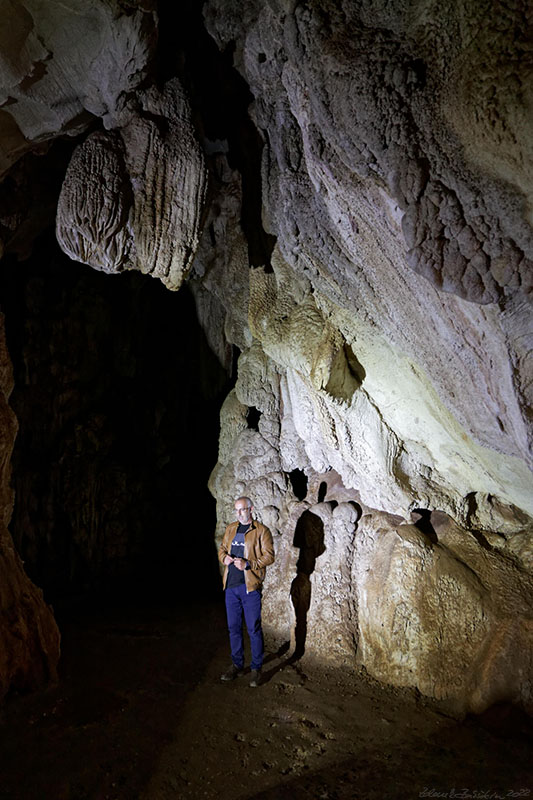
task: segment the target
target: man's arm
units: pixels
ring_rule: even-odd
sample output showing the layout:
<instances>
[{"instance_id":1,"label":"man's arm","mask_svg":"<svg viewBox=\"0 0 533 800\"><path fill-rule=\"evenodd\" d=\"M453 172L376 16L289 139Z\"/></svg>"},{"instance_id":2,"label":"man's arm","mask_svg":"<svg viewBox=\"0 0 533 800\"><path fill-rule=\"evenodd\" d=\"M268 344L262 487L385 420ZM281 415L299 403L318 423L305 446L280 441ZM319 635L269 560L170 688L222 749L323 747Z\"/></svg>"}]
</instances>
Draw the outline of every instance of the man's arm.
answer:
<instances>
[{"instance_id":1,"label":"man's arm","mask_svg":"<svg viewBox=\"0 0 533 800\"><path fill-rule=\"evenodd\" d=\"M233 562L233 559L230 554L228 548L229 540L228 533L228 529L227 527L222 540L218 552L218 558L219 562L225 565Z\"/></svg>"},{"instance_id":2,"label":"man's arm","mask_svg":"<svg viewBox=\"0 0 533 800\"><path fill-rule=\"evenodd\" d=\"M271 531L264 525L259 536L259 546L260 554L257 560L248 559L251 569L265 568L274 562L275 556L273 541Z\"/></svg>"}]
</instances>

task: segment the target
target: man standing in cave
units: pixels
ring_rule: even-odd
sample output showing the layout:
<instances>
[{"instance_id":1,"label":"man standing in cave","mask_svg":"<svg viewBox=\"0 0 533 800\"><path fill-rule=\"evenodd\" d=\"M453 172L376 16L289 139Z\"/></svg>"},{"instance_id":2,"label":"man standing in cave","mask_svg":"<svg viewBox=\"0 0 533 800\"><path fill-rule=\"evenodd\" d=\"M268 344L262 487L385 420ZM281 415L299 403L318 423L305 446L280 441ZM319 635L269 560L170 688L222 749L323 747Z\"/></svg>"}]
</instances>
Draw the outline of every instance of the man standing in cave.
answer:
<instances>
[{"instance_id":1,"label":"man standing in cave","mask_svg":"<svg viewBox=\"0 0 533 800\"><path fill-rule=\"evenodd\" d=\"M230 681L241 675L244 667L243 613L251 644L251 666L250 687L257 687L260 682L264 651L264 645L261 621L261 592L267 566L273 563L275 558L272 535L269 529L253 518L253 504L249 497L238 497L234 506L237 517L237 521L227 526L218 553L219 561L225 566L223 578L232 663L230 669L221 676L221 681Z\"/></svg>"}]
</instances>

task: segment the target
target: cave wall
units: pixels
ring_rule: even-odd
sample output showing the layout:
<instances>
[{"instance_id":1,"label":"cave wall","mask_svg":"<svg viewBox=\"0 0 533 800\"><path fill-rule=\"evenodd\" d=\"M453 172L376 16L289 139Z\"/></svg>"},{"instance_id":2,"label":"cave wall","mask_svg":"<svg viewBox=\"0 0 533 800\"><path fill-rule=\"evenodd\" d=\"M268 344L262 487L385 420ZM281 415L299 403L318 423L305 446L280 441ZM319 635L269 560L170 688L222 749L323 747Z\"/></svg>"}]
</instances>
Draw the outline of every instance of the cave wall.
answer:
<instances>
[{"instance_id":1,"label":"cave wall","mask_svg":"<svg viewBox=\"0 0 533 800\"><path fill-rule=\"evenodd\" d=\"M250 112L263 135L264 225L278 239L269 264L249 272L246 324L253 337L241 355L236 390L224 406L220 458L210 483L226 519L233 487L260 499L263 519L279 532L277 565L271 570L267 596L272 620L296 618L287 587L296 572L291 535L305 507L324 518L325 553L316 560L307 617L307 649L322 657L359 661L377 677L477 710L504 698L531 704L531 501L531 221L526 172L504 166L526 162L530 138L529 60L518 56L528 23L520 5L491 10L457 6L453 14L429 3L367 4L252 4L245 15L237 4L210 2L205 9L206 25L222 48L233 47L235 63L255 97ZM297 468L316 486L332 471L337 477L322 503L312 491L298 503L285 476ZM262 411L257 432L246 428L246 410L252 406ZM428 517L431 535L416 528L416 508Z\"/></svg>"},{"instance_id":2,"label":"cave wall","mask_svg":"<svg viewBox=\"0 0 533 800\"><path fill-rule=\"evenodd\" d=\"M42 591L33 584L25 573L22 560L14 547L8 527L13 506L14 496L10 483L11 471L11 455L17 429L17 420L8 402L13 388L13 376L12 367L6 344L4 318L2 313L0 321L0 415L1 421L0 500L2 512L0 534L0 626L1 634L0 665L0 699L12 689L37 689L57 679L57 668L60 650L60 636L51 608L44 602Z\"/></svg>"},{"instance_id":3,"label":"cave wall","mask_svg":"<svg viewBox=\"0 0 533 800\"><path fill-rule=\"evenodd\" d=\"M533 648L531 607L533 508L532 453L532 348L531 85L530 21L522 2L440 5L426 0L340 3L208 0L202 13L185 3L179 57L169 56L172 38L166 25L160 46L165 48L164 74L153 63L155 13L140 5L125 19L116 6L115 62L127 66L111 76L108 55L100 67L107 108L98 107L79 74L75 133L81 137L65 176L57 211L57 239L69 256L109 273L135 269L158 278L172 291L188 280L207 339L226 370L237 354L237 379L222 408L218 461L208 483L218 507L217 537L231 518L234 496L248 493L276 537L277 561L268 571L264 618L271 631L321 658L360 663L382 681L418 687L424 694L449 700L460 710L479 710L503 698L532 707ZM36 71L30 88L22 80L4 112L24 130L28 148L66 133L64 120L53 129L22 128L27 108L35 93L63 109L65 81ZM322 521L323 541L306 572L294 533L306 511ZM242 103L237 119L213 122L209 91ZM34 38L27 25L9 60L28 75ZM24 4L52 55L56 46L42 7ZM86 5L94 30L100 30L104 3ZM66 12L59 24L79 38L85 28ZM5 217L2 230L6 250L19 222ZM204 52L212 88L197 77ZM296 491L290 475L305 475L306 491ZM22 151L4 146L6 166ZM136 35L135 59L124 59ZM256 157L258 142L262 145L260 175Z\"/></svg>"}]
</instances>

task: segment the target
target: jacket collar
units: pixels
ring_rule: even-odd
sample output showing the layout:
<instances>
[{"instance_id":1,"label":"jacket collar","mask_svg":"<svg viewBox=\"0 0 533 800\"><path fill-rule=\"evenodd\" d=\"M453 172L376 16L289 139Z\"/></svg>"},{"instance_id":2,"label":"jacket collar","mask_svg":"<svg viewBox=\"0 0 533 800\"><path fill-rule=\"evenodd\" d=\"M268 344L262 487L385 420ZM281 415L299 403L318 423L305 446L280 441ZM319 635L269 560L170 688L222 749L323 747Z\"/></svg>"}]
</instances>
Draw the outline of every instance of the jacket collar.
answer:
<instances>
[{"instance_id":1,"label":"jacket collar","mask_svg":"<svg viewBox=\"0 0 533 800\"><path fill-rule=\"evenodd\" d=\"M250 526L246 532L245 531L245 535L257 527L257 525L256 521L253 517ZM236 532L238 528L240 523L237 519L233 524L235 526L235 530Z\"/></svg>"}]
</instances>

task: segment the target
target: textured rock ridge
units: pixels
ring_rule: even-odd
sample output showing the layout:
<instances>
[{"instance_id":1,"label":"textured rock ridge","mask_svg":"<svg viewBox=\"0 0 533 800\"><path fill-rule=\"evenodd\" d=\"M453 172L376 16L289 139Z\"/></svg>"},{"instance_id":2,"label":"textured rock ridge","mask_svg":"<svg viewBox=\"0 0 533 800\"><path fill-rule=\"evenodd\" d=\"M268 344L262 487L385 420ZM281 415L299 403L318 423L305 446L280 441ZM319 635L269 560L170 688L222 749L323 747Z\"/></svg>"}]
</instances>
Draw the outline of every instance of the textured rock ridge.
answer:
<instances>
[{"instance_id":1,"label":"textured rock ridge","mask_svg":"<svg viewBox=\"0 0 533 800\"><path fill-rule=\"evenodd\" d=\"M350 184L374 183L385 193L403 228L406 261L439 288L480 303L495 301L506 286L529 292L533 283L530 218L524 201L528 195L527 170L517 168L518 178L512 181L512 169L504 170L501 162L526 163L532 122L527 114L531 82L527 80L531 63L509 56L509 39L515 26L527 33L528 20L520 3L502 6L489 14L480 5L452 23L446 10L424 2L411 3L408 14L403 3L388 4L386 14L367 4L345 4L341 11L335 4L257 4L247 24L236 4L210 2L206 11L207 24L222 45L236 41L236 62L250 83L255 99L254 114L259 126L273 135L269 140L275 159L270 165L269 183L299 192L291 176L302 171L311 183L310 202L318 208L332 234L340 226L345 242L358 214L354 204L349 218ZM470 119L475 118L483 134L486 175L468 158L472 153L472 127L464 117L464 91L476 81L484 85L483 93L468 93ZM293 241L296 230L291 216L292 229L283 240ZM307 238L306 225L298 225L300 238ZM304 222L306 201L296 216ZM487 95L493 96L488 115L485 105ZM278 115L275 128L271 123L274 111ZM480 41L472 34L480 26ZM510 185L492 179L496 174ZM493 65L507 65L503 73ZM492 66L486 65L489 48ZM498 10L506 17L503 25Z\"/></svg>"},{"instance_id":2,"label":"textured rock ridge","mask_svg":"<svg viewBox=\"0 0 533 800\"><path fill-rule=\"evenodd\" d=\"M203 155L194 133L189 106L179 82L174 79L161 94L155 89L139 95L139 110L124 114L126 121L119 132L97 133L87 138L76 150L69 166L58 203L56 230L58 240L63 250L73 259L109 273L134 268L159 278L171 289L177 289L186 275L197 247L206 192L207 178Z\"/></svg>"}]
</instances>

